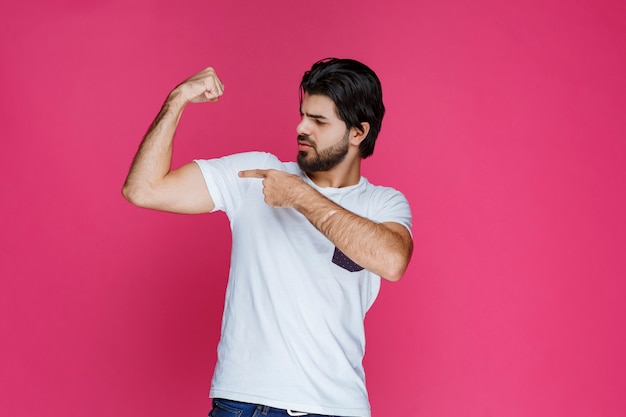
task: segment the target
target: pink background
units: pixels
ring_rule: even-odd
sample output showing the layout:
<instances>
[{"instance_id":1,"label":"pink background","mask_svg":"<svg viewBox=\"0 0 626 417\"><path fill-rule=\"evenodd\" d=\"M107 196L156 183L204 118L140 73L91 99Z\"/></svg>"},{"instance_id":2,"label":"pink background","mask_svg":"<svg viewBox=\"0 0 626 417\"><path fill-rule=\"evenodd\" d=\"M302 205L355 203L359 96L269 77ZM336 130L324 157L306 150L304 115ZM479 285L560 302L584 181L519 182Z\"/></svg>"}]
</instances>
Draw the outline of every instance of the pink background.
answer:
<instances>
[{"instance_id":1,"label":"pink background","mask_svg":"<svg viewBox=\"0 0 626 417\"><path fill-rule=\"evenodd\" d=\"M299 76L317 59L328 56L355 57L374 67L382 79L388 112L374 157L364 163L365 173L373 183L392 185L406 193L414 213L415 256L403 282L387 284L367 318L368 350L365 362L374 417L401 415L439 417L626 416L626 237L625 212L626 9L624 1L485 0L389 1L144 1L28 1L3 2L0 8L1 63L0 234L0 414L4 416L205 416L210 407L207 395L214 362L227 271L230 236L225 215L174 216L135 208L123 200L119 191L137 145L171 87L206 66L215 66L227 89L219 104L188 108L177 136L174 164L246 150L268 150L287 160L294 156Z\"/></svg>"}]
</instances>

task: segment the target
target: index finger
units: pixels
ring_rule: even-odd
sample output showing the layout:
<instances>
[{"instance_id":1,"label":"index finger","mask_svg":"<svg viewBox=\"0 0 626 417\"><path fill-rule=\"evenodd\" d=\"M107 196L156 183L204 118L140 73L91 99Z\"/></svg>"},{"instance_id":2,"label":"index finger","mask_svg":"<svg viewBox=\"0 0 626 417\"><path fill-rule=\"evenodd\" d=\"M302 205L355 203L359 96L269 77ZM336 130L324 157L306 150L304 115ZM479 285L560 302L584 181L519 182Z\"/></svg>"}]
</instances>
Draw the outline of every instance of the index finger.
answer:
<instances>
[{"instance_id":1,"label":"index finger","mask_svg":"<svg viewBox=\"0 0 626 417\"><path fill-rule=\"evenodd\" d=\"M243 170L238 173L239 177L246 178L265 178L267 175L267 171L269 170L259 169L254 169L250 170Z\"/></svg>"}]
</instances>

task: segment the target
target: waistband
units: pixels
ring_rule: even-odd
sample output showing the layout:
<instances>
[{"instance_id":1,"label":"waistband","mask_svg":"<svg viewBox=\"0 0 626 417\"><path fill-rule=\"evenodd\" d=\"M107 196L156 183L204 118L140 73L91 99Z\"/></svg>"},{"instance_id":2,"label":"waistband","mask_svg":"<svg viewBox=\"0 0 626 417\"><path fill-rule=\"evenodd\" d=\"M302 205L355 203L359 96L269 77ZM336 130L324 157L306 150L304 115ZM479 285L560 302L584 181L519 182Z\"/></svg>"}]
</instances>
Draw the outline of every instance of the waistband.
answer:
<instances>
[{"instance_id":1,"label":"waistband","mask_svg":"<svg viewBox=\"0 0 626 417\"><path fill-rule=\"evenodd\" d=\"M277 414L294 417L311 416L319 416L319 414L311 414L306 412L294 410L277 408L260 404L247 403L228 399L216 398L212 401L214 407L230 409L235 408L248 412L258 410L260 415L264 416L270 414L276 415Z\"/></svg>"}]
</instances>

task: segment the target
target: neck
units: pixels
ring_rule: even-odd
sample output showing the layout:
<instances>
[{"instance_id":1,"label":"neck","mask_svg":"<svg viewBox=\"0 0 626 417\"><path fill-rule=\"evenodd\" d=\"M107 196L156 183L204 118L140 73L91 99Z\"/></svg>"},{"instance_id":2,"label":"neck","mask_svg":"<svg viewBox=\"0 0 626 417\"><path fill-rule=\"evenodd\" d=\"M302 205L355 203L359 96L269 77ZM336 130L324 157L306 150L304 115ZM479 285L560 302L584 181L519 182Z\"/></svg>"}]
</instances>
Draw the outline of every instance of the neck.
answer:
<instances>
[{"instance_id":1,"label":"neck","mask_svg":"<svg viewBox=\"0 0 626 417\"><path fill-rule=\"evenodd\" d=\"M359 183L361 175L360 172L360 158L356 158L352 160L345 160L341 163L327 171L323 171L307 173L307 175L318 187L325 187L340 188L355 185Z\"/></svg>"}]
</instances>

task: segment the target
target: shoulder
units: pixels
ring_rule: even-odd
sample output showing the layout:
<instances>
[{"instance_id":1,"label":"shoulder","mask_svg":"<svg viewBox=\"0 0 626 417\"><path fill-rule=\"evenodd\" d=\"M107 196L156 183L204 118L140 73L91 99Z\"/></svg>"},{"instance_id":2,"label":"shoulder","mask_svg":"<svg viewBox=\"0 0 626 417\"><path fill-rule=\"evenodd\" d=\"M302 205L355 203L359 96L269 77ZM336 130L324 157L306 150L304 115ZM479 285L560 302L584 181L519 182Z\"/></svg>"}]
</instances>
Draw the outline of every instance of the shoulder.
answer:
<instances>
[{"instance_id":1,"label":"shoulder","mask_svg":"<svg viewBox=\"0 0 626 417\"><path fill-rule=\"evenodd\" d=\"M400 191L392 187L370 184L366 179L365 192L369 216L379 222L395 222L403 224L410 230L411 225L411 209L408 201L405 195Z\"/></svg>"},{"instance_id":2,"label":"shoulder","mask_svg":"<svg viewBox=\"0 0 626 417\"><path fill-rule=\"evenodd\" d=\"M202 167L210 165L219 166L236 170L253 169L267 169L272 168L279 169L282 163L276 156L270 153L257 151L252 151L250 152L246 152L233 154L218 158L212 159L199 159L194 161Z\"/></svg>"},{"instance_id":3,"label":"shoulder","mask_svg":"<svg viewBox=\"0 0 626 417\"><path fill-rule=\"evenodd\" d=\"M377 185L370 183L367 179L363 177L364 184L364 189L372 198L385 200L388 199L401 199L406 200L406 198L402 192L394 188L389 186Z\"/></svg>"}]
</instances>

